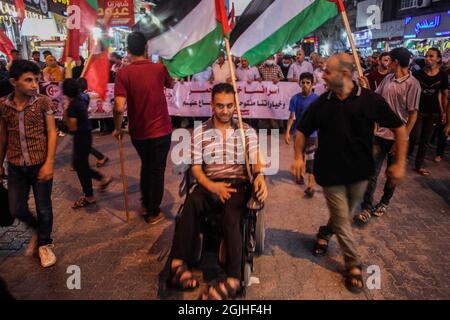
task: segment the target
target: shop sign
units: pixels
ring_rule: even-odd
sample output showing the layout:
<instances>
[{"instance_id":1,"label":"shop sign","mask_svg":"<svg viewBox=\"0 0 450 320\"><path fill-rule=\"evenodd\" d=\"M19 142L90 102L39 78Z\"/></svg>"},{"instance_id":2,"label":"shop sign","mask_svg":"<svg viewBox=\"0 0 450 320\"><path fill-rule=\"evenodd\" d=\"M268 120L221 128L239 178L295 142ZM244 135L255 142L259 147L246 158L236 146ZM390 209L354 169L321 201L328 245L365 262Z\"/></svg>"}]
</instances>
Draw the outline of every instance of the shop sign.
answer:
<instances>
[{"instance_id":1,"label":"shop sign","mask_svg":"<svg viewBox=\"0 0 450 320\"><path fill-rule=\"evenodd\" d=\"M371 47L372 33L370 29L362 31L353 33L353 37L355 42L356 47Z\"/></svg>"},{"instance_id":2,"label":"shop sign","mask_svg":"<svg viewBox=\"0 0 450 320\"><path fill-rule=\"evenodd\" d=\"M105 16L112 15L111 26L127 26L131 28L135 24L134 13L134 0L98 0L99 7L98 12L98 18L100 22L103 22Z\"/></svg>"},{"instance_id":3,"label":"shop sign","mask_svg":"<svg viewBox=\"0 0 450 320\"><path fill-rule=\"evenodd\" d=\"M381 29L371 29L372 33L372 39L389 39L399 37L403 37L405 25L403 20L395 20L397 21L392 21L381 23L380 28Z\"/></svg>"},{"instance_id":4,"label":"shop sign","mask_svg":"<svg viewBox=\"0 0 450 320\"><path fill-rule=\"evenodd\" d=\"M0 1L0 23L5 24L9 26L17 22L17 15L15 7L12 2L15 0L9 0L5 1ZM30 6L25 5L25 17L28 18L40 19L44 18L41 11L37 11L36 8L30 10ZM47 4L47 0L42 0L46 2ZM45 13L45 18L47 15Z\"/></svg>"},{"instance_id":5,"label":"shop sign","mask_svg":"<svg viewBox=\"0 0 450 320\"><path fill-rule=\"evenodd\" d=\"M416 17L406 17L404 21L405 28L404 33L404 38L409 39L423 39L437 37L444 37L450 35L450 10L449 12L435 13L435 14Z\"/></svg>"}]
</instances>

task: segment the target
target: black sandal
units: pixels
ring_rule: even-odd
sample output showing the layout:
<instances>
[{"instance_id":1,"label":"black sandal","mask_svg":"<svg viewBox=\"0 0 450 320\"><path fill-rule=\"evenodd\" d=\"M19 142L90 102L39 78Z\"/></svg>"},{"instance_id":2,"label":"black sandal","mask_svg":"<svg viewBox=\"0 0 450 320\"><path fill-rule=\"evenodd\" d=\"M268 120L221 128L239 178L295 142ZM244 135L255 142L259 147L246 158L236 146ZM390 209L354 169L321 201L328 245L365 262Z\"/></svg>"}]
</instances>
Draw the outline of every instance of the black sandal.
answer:
<instances>
[{"instance_id":1,"label":"black sandal","mask_svg":"<svg viewBox=\"0 0 450 320\"><path fill-rule=\"evenodd\" d=\"M345 285L347 289L351 292L355 294L357 294L361 293L364 289L364 281L362 275L362 268L360 267L355 267L358 268L361 272L361 273L357 275L350 272L351 268L347 270L347 273L345 277ZM360 282L361 286L358 285Z\"/></svg>"},{"instance_id":2,"label":"black sandal","mask_svg":"<svg viewBox=\"0 0 450 320\"><path fill-rule=\"evenodd\" d=\"M355 215L353 219L355 223L362 225L364 225L368 223L370 221L371 217L371 212L368 210L367 209L363 209L359 214Z\"/></svg>"},{"instance_id":3,"label":"black sandal","mask_svg":"<svg viewBox=\"0 0 450 320\"><path fill-rule=\"evenodd\" d=\"M313 255L318 257L323 256L327 253L329 241L325 239L318 238L317 240L323 240L328 242L325 244L321 244L316 241L313 251Z\"/></svg>"},{"instance_id":4,"label":"black sandal","mask_svg":"<svg viewBox=\"0 0 450 320\"><path fill-rule=\"evenodd\" d=\"M184 262L176 267L172 268L171 269L169 277L167 281L168 285L177 289L185 291L191 291L195 289L199 286L199 280L193 276L191 271ZM191 276L185 279L181 280L181 278L186 272L190 272ZM195 282L195 285L192 283Z\"/></svg>"},{"instance_id":5,"label":"black sandal","mask_svg":"<svg viewBox=\"0 0 450 320\"><path fill-rule=\"evenodd\" d=\"M217 282L214 284L207 287L206 291L202 293L199 297L199 300L218 300L210 293L210 289L213 288L217 294L221 297L222 300L229 300L229 299L233 300L237 298L242 291L240 285L236 288L231 287L227 280ZM226 291L223 291L221 284L223 284L225 288Z\"/></svg>"},{"instance_id":6,"label":"black sandal","mask_svg":"<svg viewBox=\"0 0 450 320\"><path fill-rule=\"evenodd\" d=\"M317 235L317 240L314 246L313 251L313 255L316 256L322 256L326 254L328 249L329 242L330 241L325 238L325 236L330 236L333 234L329 226L321 226ZM322 240L326 241L326 244L319 244L318 241L319 239Z\"/></svg>"},{"instance_id":7,"label":"black sandal","mask_svg":"<svg viewBox=\"0 0 450 320\"><path fill-rule=\"evenodd\" d=\"M77 209L89 206L94 204L96 203L95 199L94 201L89 201L86 197L82 197L76 201L72 207L72 209Z\"/></svg>"}]
</instances>

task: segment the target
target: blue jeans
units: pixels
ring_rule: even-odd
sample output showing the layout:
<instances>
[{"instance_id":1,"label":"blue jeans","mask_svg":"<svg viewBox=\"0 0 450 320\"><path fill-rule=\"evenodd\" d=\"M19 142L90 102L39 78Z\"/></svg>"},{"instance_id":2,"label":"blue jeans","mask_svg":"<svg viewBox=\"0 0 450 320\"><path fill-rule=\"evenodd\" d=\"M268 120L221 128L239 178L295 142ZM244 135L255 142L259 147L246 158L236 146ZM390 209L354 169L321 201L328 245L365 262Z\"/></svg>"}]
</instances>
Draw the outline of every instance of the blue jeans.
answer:
<instances>
[{"instance_id":1,"label":"blue jeans","mask_svg":"<svg viewBox=\"0 0 450 320\"><path fill-rule=\"evenodd\" d=\"M38 247L52 243L51 235L53 223L53 217L51 195L53 180L42 182L38 182L37 176L42 165L28 166L14 166L9 163L8 170L8 193L9 205L12 216L17 218L25 223L37 232L38 240ZM33 189L37 214L37 220L31 213L28 206L29 193L31 188Z\"/></svg>"}]
</instances>

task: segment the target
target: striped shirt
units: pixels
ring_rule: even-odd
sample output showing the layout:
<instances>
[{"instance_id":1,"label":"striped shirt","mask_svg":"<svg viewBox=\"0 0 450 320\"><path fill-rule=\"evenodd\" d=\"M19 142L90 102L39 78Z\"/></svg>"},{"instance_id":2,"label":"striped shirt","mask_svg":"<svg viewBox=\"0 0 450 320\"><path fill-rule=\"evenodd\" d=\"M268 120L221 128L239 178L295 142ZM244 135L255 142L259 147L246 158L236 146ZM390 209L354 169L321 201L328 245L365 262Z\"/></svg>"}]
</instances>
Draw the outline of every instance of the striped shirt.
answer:
<instances>
[{"instance_id":1,"label":"striped shirt","mask_svg":"<svg viewBox=\"0 0 450 320\"><path fill-rule=\"evenodd\" d=\"M202 170L209 179L248 179L245 163L243 148L241 141L241 135L237 121L233 120L231 129L228 129L226 142L219 129L214 128L212 118L194 129L192 141L192 158L193 164L202 165ZM243 122L243 127L246 139L246 147L249 153L249 160L250 164L255 164L257 159L258 140L256 131L247 124Z\"/></svg>"},{"instance_id":2,"label":"striped shirt","mask_svg":"<svg viewBox=\"0 0 450 320\"><path fill-rule=\"evenodd\" d=\"M7 154L8 162L15 166L29 166L38 165L44 163L47 157L47 132L45 115L53 115L56 110L52 102L48 97L41 95L32 96L27 105L22 111L17 111L14 100L14 92L0 101L0 117L6 123L7 135Z\"/></svg>"}]
</instances>

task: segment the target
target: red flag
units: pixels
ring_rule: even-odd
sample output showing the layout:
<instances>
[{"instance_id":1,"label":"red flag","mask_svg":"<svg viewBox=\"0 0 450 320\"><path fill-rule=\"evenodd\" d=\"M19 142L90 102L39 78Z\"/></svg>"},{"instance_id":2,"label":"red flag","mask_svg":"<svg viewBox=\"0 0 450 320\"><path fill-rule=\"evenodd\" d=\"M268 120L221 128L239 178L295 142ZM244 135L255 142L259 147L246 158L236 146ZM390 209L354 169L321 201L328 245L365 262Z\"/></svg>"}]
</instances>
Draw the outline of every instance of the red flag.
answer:
<instances>
[{"instance_id":1,"label":"red flag","mask_svg":"<svg viewBox=\"0 0 450 320\"><path fill-rule=\"evenodd\" d=\"M6 34L1 28L0 30L0 52L4 52L8 57L8 58L11 62L12 59L11 52L12 49L15 49L14 45L7 35Z\"/></svg>"},{"instance_id":2,"label":"red flag","mask_svg":"<svg viewBox=\"0 0 450 320\"><path fill-rule=\"evenodd\" d=\"M228 22L228 18L226 12L225 5L223 0L215 0L216 15L216 19L221 23L222 27L223 34L228 37L230 32L230 30Z\"/></svg>"},{"instance_id":3,"label":"red flag","mask_svg":"<svg viewBox=\"0 0 450 320\"><path fill-rule=\"evenodd\" d=\"M24 0L14 0L14 4L18 15L18 19L20 24L21 27L25 17L25 7Z\"/></svg>"},{"instance_id":4,"label":"red flag","mask_svg":"<svg viewBox=\"0 0 450 320\"><path fill-rule=\"evenodd\" d=\"M107 87L109 80L109 66L110 68L109 59L109 55L107 51L105 51L98 54L91 55L85 69L83 76L88 82L88 89L93 91L97 93L102 100L106 100Z\"/></svg>"},{"instance_id":5,"label":"red flag","mask_svg":"<svg viewBox=\"0 0 450 320\"><path fill-rule=\"evenodd\" d=\"M345 7L342 0L327 0L331 2L335 2L337 6L339 12L343 12L345 11Z\"/></svg>"},{"instance_id":6,"label":"red flag","mask_svg":"<svg viewBox=\"0 0 450 320\"><path fill-rule=\"evenodd\" d=\"M233 1L232 6L229 16L229 22L230 30L232 30L234 28L235 24L235 12L234 3Z\"/></svg>"},{"instance_id":7,"label":"red flag","mask_svg":"<svg viewBox=\"0 0 450 320\"><path fill-rule=\"evenodd\" d=\"M68 38L64 49L63 62L67 56L71 56L75 60L79 59L79 49L88 38L90 34L91 34L96 22L98 13L98 4L97 0L70 0L70 6L74 6L78 7L68 10L69 17L73 17L68 20ZM76 15L79 15L79 20L72 18Z\"/></svg>"}]
</instances>

